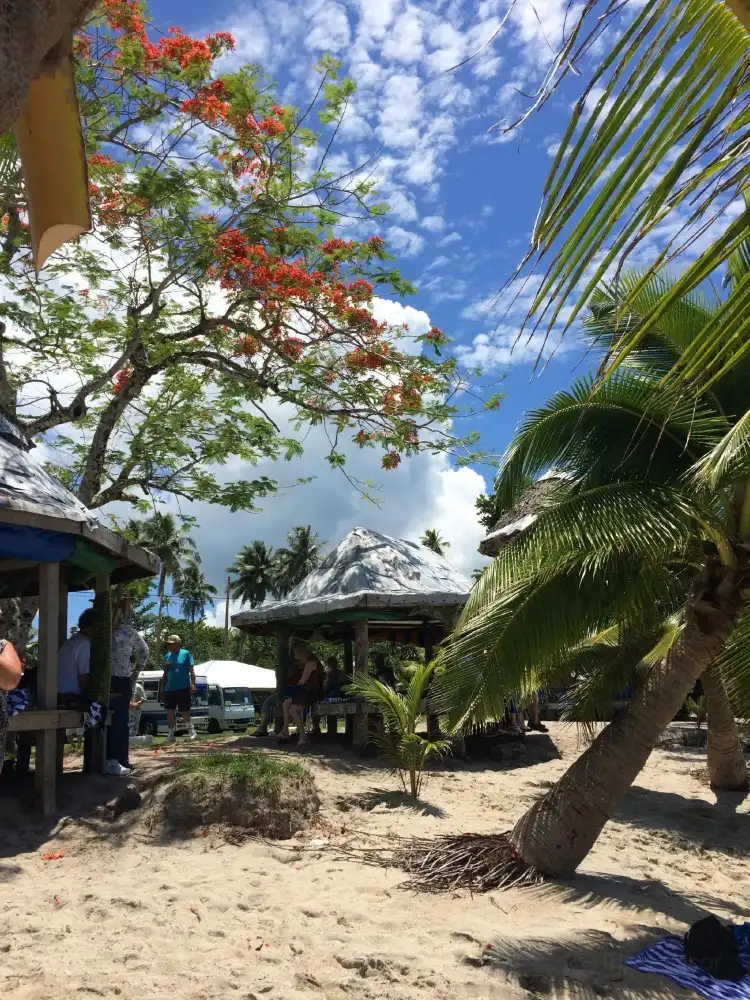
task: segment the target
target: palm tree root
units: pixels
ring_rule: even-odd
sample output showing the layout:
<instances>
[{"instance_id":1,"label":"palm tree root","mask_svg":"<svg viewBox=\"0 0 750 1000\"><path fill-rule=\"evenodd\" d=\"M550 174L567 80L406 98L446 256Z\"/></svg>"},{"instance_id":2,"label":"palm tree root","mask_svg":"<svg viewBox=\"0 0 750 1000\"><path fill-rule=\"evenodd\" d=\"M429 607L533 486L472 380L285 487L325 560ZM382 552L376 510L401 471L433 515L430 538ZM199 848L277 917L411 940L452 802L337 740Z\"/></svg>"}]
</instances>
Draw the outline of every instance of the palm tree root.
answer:
<instances>
[{"instance_id":1,"label":"palm tree root","mask_svg":"<svg viewBox=\"0 0 750 1000\"><path fill-rule=\"evenodd\" d=\"M521 886L539 885L543 880L542 873L525 862L511 843L508 833L491 835L465 834L444 836L432 839L416 838L403 841L391 849L388 867L398 867L410 876L404 888L425 892L450 892L464 889L476 893Z\"/></svg>"}]
</instances>

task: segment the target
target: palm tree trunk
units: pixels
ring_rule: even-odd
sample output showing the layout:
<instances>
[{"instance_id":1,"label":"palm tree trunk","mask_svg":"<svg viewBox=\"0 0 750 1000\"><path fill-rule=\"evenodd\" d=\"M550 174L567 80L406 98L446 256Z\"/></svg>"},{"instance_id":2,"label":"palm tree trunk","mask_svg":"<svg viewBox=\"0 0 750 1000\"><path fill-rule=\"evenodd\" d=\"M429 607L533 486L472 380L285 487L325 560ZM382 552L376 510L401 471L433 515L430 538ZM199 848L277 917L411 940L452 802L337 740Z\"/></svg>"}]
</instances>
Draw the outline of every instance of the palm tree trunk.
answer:
<instances>
[{"instance_id":1,"label":"palm tree trunk","mask_svg":"<svg viewBox=\"0 0 750 1000\"><path fill-rule=\"evenodd\" d=\"M155 638L155 661L158 670L161 661L162 645L161 638L164 597L166 580L166 570L163 563L159 574L158 591L158 597L157 616Z\"/></svg>"},{"instance_id":2,"label":"palm tree trunk","mask_svg":"<svg viewBox=\"0 0 750 1000\"><path fill-rule=\"evenodd\" d=\"M549 792L524 814L510 833L511 843L524 862L550 876L571 877L590 851L607 821L611 818L644 765L661 734L674 717L699 675L704 672L723 646L739 614L739 606L693 610L677 642L635 695L628 707L606 727Z\"/></svg>"},{"instance_id":3,"label":"palm tree trunk","mask_svg":"<svg viewBox=\"0 0 750 1000\"><path fill-rule=\"evenodd\" d=\"M747 767L733 711L720 672L716 666L711 666L700 676L706 700L708 739L708 770L711 787L720 790L746 790L748 786Z\"/></svg>"}]
</instances>

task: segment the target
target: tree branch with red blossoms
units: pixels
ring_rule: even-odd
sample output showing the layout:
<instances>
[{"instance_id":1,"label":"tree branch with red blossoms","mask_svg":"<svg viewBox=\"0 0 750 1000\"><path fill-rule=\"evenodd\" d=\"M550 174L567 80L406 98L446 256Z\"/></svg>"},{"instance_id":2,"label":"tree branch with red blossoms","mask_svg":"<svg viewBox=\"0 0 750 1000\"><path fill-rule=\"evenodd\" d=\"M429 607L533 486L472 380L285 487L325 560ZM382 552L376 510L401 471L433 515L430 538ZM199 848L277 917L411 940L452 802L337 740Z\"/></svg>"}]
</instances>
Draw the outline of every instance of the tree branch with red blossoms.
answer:
<instances>
[{"instance_id":1,"label":"tree branch with red blossoms","mask_svg":"<svg viewBox=\"0 0 750 1000\"><path fill-rule=\"evenodd\" d=\"M342 239L336 228L343 216L375 230L384 213L365 168L337 176L328 170L329 155L355 87L328 57L320 61L321 86L311 105L301 111L276 103L269 83L255 66L217 76L215 61L233 47L233 39L221 31L196 40L177 28L157 32L140 0L103 0L100 13L75 41L79 96L86 137L94 231L56 256L40 279L31 266L22 189L0 228L0 240L6 248L0 271L7 292L0 313L13 345L13 364L4 355L0 386L3 400L18 394L16 417L31 435L46 434L64 455L57 472L92 507L120 499L145 505L165 493L249 509L277 485L265 476L224 483L218 470L232 458L251 466L301 452L297 434L315 424L330 429L330 465L344 465L340 441L379 450L384 471L396 468L404 456L424 450L447 451L464 461L479 459L475 435L455 431L478 391L450 355L449 339L435 327L421 338L376 319L377 296L403 296L411 291L377 232L361 240ZM50 387L48 410L27 403L22 386L43 378Z\"/></svg>"}]
</instances>

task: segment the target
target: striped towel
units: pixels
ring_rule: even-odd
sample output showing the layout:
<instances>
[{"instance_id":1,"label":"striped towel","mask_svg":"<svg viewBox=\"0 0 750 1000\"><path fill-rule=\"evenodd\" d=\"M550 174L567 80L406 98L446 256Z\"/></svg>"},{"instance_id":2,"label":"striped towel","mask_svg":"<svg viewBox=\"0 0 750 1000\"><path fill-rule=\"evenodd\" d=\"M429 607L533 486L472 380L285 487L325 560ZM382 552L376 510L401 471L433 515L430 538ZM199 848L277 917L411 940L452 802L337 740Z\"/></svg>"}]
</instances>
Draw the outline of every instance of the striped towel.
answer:
<instances>
[{"instance_id":1,"label":"striped towel","mask_svg":"<svg viewBox=\"0 0 750 1000\"><path fill-rule=\"evenodd\" d=\"M750 1000L750 976L746 975L743 979L736 983L717 979L690 964L685 960L683 939L668 937L624 961L625 966L644 972L663 975L686 989L691 989L707 1000ZM750 967L750 948L743 944L740 948L741 958L745 967Z\"/></svg>"}]
</instances>

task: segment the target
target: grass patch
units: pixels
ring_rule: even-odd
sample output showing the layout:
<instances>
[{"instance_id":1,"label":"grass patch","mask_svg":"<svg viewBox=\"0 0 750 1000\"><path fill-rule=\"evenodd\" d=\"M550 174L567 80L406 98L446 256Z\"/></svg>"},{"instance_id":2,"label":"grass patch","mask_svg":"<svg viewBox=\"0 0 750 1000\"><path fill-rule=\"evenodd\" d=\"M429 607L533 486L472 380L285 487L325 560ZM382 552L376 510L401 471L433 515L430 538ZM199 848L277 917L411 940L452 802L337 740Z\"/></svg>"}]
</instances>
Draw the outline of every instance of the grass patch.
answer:
<instances>
[{"instance_id":1,"label":"grass patch","mask_svg":"<svg viewBox=\"0 0 750 1000\"><path fill-rule=\"evenodd\" d=\"M183 760L155 807L149 825L171 836L189 836L206 827L222 827L228 839L234 841L252 835L284 839L311 825L317 817L320 802L312 775L303 764L277 758L259 749L243 753L216 753L192 756Z\"/></svg>"},{"instance_id":2,"label":"grass patch","mask_svg":"<svg viewBox=\"0 0 750 1000\"><path fill-rule=\"evenodd\" d=\"M251 783L258 788L269 789L278 785L281 781L291 778L303 780L310 775L308 769L299 763L277 759L258 751L250 751L246 753L215 753L191 757L181 761L178 772L209 778L216 777L239 778Z\"/></svg>"}]
</instances>

